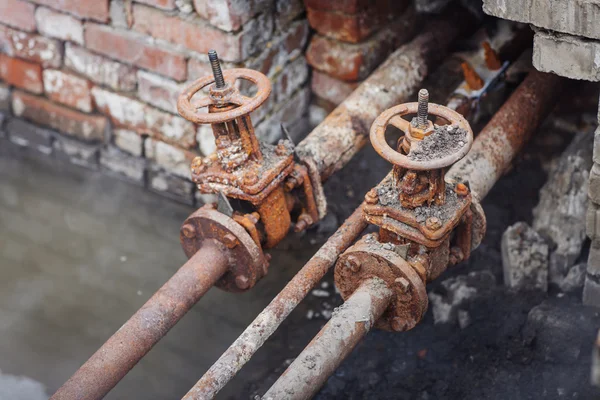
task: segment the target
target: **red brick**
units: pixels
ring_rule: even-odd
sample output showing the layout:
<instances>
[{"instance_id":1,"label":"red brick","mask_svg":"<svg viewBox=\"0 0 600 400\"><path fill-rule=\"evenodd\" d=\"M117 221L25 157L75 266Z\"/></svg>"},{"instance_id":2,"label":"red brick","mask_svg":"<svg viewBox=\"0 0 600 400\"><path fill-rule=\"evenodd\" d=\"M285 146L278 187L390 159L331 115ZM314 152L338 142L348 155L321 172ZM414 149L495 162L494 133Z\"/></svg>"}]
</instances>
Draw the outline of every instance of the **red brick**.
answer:
<instances>
[{"instance_id":1,"label":"red brick","mask_svg":"<svg viewBox=\"0 0 600 400\"><path fill-rule=\"evenodd\" d=\"M57 10L67 12L81 18L90 19L102 22L107 22L109 18L109 0L29 0L35 3L47 6Z\"/></svg>"},{"instance_id":2,"label":"red brick","mask_svg":"<svg viewBox=\"0 0 600 400\"><path fill-rule=\"evenodd\" d=\"M83 24L80 20L70 15L54 11L48 8L42 7L38 7L35 14L38 30L43 35L67 41L72 41L83 45Z\"/></svg>"},{"instance_id":3,"label":"red brick","mask_svg":"<svg viewBox=\"0 0 600 400\"><path fill-rule=\"evenodd\" d=\"M95 83L108 86L118 91L131 91L135 90L137 81L135 68L93 53L84 48L71 44L67 44L65 50L65 66L84 76Z\"/></svg>"},{"instance_id":4,"label":"red brick","mask_svg":"<svg viewBox=\"0 0 600 400\"><path fill-rule=\"evenodd\" d=\"M167 10L174 10L176 7L175 0L136 0L137 2L142 3L159 8Z\"/></svg>"},{"instance_id":5,"label":"red brick","mask_svg":"<svg viewBox=\"0 0 600 400\"><path fill-rule=\"evenodd\" d=\"M210 24L228 32L237 31L241 26L252 18L268 5L270 5L270 1L260 0L194 0L194 5L195 9L199 15L210 22Z\"/></svg>"},{"instance_id":6,"label":"red brick","mask_svg":"<svg viewBox=\"0 0 600 400\"><path fill-rule=\"evenodd\" d=\"M326 1L318 0L304 0L304 3L307 8L309 7L313 9L325 11L335 11L350 14L358 13L361 10L367 7L372 0L330 0Z\"/></svg>"},{"instance_id":7,"label":"red brick","mask_svg":"<svg viewBox=\"0 0 600 400\"><path fill-rule=\"evenodd\" d=\"M62 47L59 41L41 36L12 29L8 27L0 25L0 49L9 56L22 58L40 64L45 67L52 67L57 68L61 66L62 60Z\"/></svg>"},{"instance_id":8,"label":"red brick","mask_svg":"<svg viewBox=\"0 0 600 400\"><path fill-rule=\"evenodd\" d=\"M351 44L338 41L319 35L314 35L306 53L309 64L318 70L343 81L353 82L366 79L376 67L382 63L397 47L409 40L415 34L414 12L407 12L402 17L397 18L370 38L358 44Z\"/></svg>"},{"instance_id":9,"label":"red brick","mask_svg":"<svg viewBox=\"0 0 600 400\"><path fill-rule=\"evenodd\" d=\"M10 57L0 53L0 79L11 85L21 88L34 93L43 93L42 69L41 65Z\"/></svg>"},{"instance_id":10,"label":"red brick","mask_svg":"<svg viewBox=\"0 0 600 400\"><path fill-rule=\"evenodd\" d=\"M352 43L357 43L371 35L389 22L407 8L409 0L401 0L395 4L392 0L377 0L369 3L365 8L361 9L356 13L349 14L336 11L325 11L321 9L307 7L307 15L311 26L318 32L331 38Z\"/></svg>"},{"instance_id":11,"label":"red brick","mask_svg":"<svg viewBox=\"0 0 600 400\"><path fill-rule=\"evenodd\" d=\"M185 86L166 78L144 71L138 71L138 97L143 101L156 107L174 114L178 114L177 108L176 106L179 95L183 92Z\"/></svg>"},{"instance_id":12,"label":"red brick","mask_svg":"<svg viewBox=\"0 0 600 400\"><path fill-rule=\"evenodd\" d=\"M0 23L8 25L25 31L32 32L36 30L36 26L34 14L35 10L35 6L33 4L20 0L2 0L0 3Z\"/></svg>"},{"instance_id":13,"label":"red brick","mask_svg":"<svg viewBox=\"0 0 600 400\"><path fill-rule=\"evenodd\" d=\"M107 126L107 121L105 117L101 116L84 114L54 103L47 99L38 96L30 95L20 91L13 92L13 111L15 115L37 123L37 124L50 127L56 130L89 142L103 142L105 137L105 133Z\"/></svg>"},{"instance_id":14,"label":"red brick","mask_svg":"<svg viewBox=\"0 0 600 400\"><path fill-rule=\"evenodd\" d=\"M134 22L133 29L137 31L165 41L184 46L188 49L201 53L205 53L211 49L216 49L221 59L234 62L242 61L259 50L271 38L272 24L272 16L264 14L246 24L243 30L235 34L231 34L218 29L199 19L183 19L177 16L171 16L151 7L135 4L133 8Z\"/></svg>"},{"instance_id":15,"label":"red brick","mask_svg":"<svg viewBox=\"0 0 600 400\"><path fill-rule=\"evenodd\" d=\"M147 135L183 148L191 148L195 146L195 128L194 124L178 116L165 112L159 110L135 99L94 87L91 91L96 105L101 112L109 116L113 123L116 127L129 129L135 131L141 135Z\"/></svg>"},{"instance_id":16,"label":"red brick","mask_svg":"<svg viewBox=\"0 0 600 400\"><path fill-rule=\"evenodd\" d=\"M129 32L117 31L110 27L96 24L86 24L85 35L86 46L92 50L116 59L150 70L177 80L182 80L186 79L187 73L187 65L185 55L165 49L151 44L144 38Z\"/></svg>"},{"instance_id":17,"label":"red brick","mask_svg":"<svg viewBox=\"0 0 600 400\"><path fill-rule=\"evenodd\" d=\"M313 70L311 86L312 92L323 99L335 104L338 105L358 87L359 83L351 83L342 81L320 72Z\"/></svg>"},{"instance_id":18,"label":"red brick","mask_svg":"<svg viewBox=\"0 0 600 400\"><path fill-rule=\"evenodd\" d=\"M47 69L43 71L44 83L44 89L46 94L51 100L88 113L92 111L91 85L87 80L71 74L59 70Z\"/></svg>"}]
</instances>

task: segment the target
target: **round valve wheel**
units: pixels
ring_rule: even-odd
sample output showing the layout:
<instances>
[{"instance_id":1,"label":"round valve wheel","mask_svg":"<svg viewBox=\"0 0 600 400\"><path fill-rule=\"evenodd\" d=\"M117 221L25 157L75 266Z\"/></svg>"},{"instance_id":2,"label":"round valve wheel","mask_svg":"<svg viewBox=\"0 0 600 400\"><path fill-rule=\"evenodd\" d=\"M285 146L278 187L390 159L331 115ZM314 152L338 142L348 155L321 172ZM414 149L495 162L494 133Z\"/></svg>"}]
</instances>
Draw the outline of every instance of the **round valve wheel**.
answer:
<instances>
[{"instance_id":1,"label":"round valve wheel","mask_svg":"<svg viewBox=\"0 0 600 400\"><path fill-rule=\"evenodd\" d=\"M385 159L395 165L411 170L428 170L444 168L449 166L459 160L467 154L471 147L473 142L473 133L468 123L459 113L446 107L431 103L427 106L429 115L443 118L452 125L464 130L466 133L463 144L444 156L424 161L412 159L408 156L401 153L389 146L385 137L387 128L390 124L401 130L406 136L410 136L410 122L402 118L402 116L418 113L418 103L415 102L398 105L387 110L381 114L374 122L370 131L370 139L373 146L377 153ZM419 141L411 140L411 149Z\"/></svg>"},{"instance_id":2,"label":"round valve wheel","mask_svg":"<svg viewBox=\"0 0 600 400\"><path fill-rule=\"evenodd\" d=\"M257 71L242 68L225 70L223 76L226 84L224 88L210 87L211 94L192 101L192 97L204 88L214 83L216 79L212 76L207 76L197 80L188 86L178 98L177 107L181 116L194 123L203 124L223 123L248 114L255 110L266 101L271 92L271 83L265 75ZM239 79L247 80L257 85L257 93L252 97L242 95L235 86L235 81ZM232 104L238 106L228 111L212 113L201 113L197 110L213 105L222 106L227 104Z\"/></svg>"}]
</instances>

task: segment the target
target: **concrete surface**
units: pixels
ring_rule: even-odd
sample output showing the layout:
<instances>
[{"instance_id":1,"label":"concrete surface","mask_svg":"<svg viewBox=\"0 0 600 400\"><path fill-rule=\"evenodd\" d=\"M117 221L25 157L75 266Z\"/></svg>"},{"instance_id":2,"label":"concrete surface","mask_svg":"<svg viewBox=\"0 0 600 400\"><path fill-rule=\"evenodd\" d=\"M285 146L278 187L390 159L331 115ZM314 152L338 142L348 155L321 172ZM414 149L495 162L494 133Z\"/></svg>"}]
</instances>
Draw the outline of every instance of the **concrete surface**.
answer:
<instances>
[{"instance_id":1,"label":"concrete surface","mask_svg":"<svg viewBox=\"0 0 600 400\"><path fill-rule=\"evenodd\" d=\"M179 244L179 226L193 210L145 191L141 188L105 176L99 173L40 158L20 156L21 150L4 139L0 142L0 400L37 400L51 394L186 261ZM106 399L179 399L254 318L312 253L305 249L274 252L269 275L247 294L234 295L213 288L185 317L129 374L109 395ZM219 398L239 398L240 388L250 382L260 379L266 368L249 367L228 386ZM273 350L274 342L257 355L250 365L278 365L284 360L282 351Z\"/></svg>"}]
</instances>

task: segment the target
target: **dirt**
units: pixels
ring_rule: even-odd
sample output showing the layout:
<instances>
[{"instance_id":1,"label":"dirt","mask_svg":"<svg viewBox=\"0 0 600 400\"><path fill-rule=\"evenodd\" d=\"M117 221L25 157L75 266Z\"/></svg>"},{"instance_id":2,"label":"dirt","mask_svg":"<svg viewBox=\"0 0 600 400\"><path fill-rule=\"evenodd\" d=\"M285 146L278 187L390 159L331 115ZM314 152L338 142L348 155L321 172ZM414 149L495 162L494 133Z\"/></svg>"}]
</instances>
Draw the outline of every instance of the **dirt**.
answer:
<instances>
[{"instance_id":1,"label":"dirt","mask_svg":"<svg viewBox=\"0 0 600 400\"><path fill-rule=\"evenodd\" d=\"M422 140L415 143L411 148L408 158L417 161L430 161L445 157L455 153L467 144L467 132L463 129L454 125L448 125L440 126L436 125L433 132Z\"/></svg>"},{"instance_id":2,"label":"dirt","mask_svg":"<svg viewBox=\"0 0 600 400\"><path fill-rule=\"evenodd\" d=\"M507 227L519 221L532 222L532 211L539 199L539 191L547 178L545 167L566 147L573 136L573 131L557 120L569 120L581 129L582 120L573 120L563 114L546 123L540 130L540 134L515 161L512 168L496 185L483 202L488 224L487 233L481 245L472 255L469 261L459 264L428 285L427 292L445 296L453 281L466 279L475 293L462 301L454 318L445 323L435 323L431 305L424 320L411 331L399 334L375 330L369 333L329 380L315 398L321 400L340 399L600 399L600 389L592 387L589 382L592 343L600 326L599 310L581 305L581 287L566 295L551 287L547 293L530 289L517 294L504 287L500 244L502 235ZM334 230L336 225L351 213L374 183L382 180L392 167L368 148L357 155L348 166L330 179L325 186L330 208L326 227L307 232L303 239L318 244ZM253 396L263 394L328 320L321 312L323 303L334 308L341 304L330 273L322 282L330 295L326 299L310 295L281 327L271 340L285 342L283 354L274 355L281 363L279 367L265 373L265 379L248 386L246 391ZM584 249L577 262L585 262L587 255ZM307 310L314 310L310 319L305 318ZM487 279L472 279L473 274Z\"/></svg>"}]
</instances>

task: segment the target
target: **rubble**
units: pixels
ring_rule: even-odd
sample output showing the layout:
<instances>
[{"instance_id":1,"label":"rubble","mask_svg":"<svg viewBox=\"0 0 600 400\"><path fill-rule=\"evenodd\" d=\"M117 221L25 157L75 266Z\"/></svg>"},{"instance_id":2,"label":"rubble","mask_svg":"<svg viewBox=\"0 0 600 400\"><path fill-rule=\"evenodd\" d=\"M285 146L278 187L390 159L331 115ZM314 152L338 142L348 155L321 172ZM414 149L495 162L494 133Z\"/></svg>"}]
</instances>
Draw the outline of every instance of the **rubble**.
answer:
<instances>
[{"instance_id":1,"label":"rubble","mask_svg":"<svg viewBox=\"0 0 600 400\"><path fill-rule=\"evenodd\" d=\"M504 285L512 289L523 290L539 289L543 291L547 291L548 281L548 246L544 239L533 229L523 222L519 222L507 228L503 235L501 243L502 259L504 274Z\"/></svg>"},{"instance_id":2,"label":"rubble","mask_svg":"<svg viewBox=\"0 0 600 400\"><path fill-rule=\"evenodd\" d=\"M478 290L491 288L496 284L496 279L490 271L474 271L466 275L462 275L444 280L439 289L429 292L428 296L435 324L456 323L463 329L469 325L471 319L467 311L464 309L467 303L478 296Z\"/></svg>"},{"instance_id":3,"label":"rubble","mask_svg":"<svg viewBox=\"0 0 600 400\"><path fill-rule=\"evenodd\" d=\"M570 283L563 283L567 278L579 257L586 238L585 224L588 199L589 173L592 166L593 135L589 132L581 132L573 138L572 142L562 154L549 174L549 178L540 191L540 201L533 211L534 218L532 225L535 230L546 239L550 245L549 270L549 281L562 288L563 284L569 287ZM569 280L578 275L576 271L570 274Z\"/></svg>"}]
</instances>

